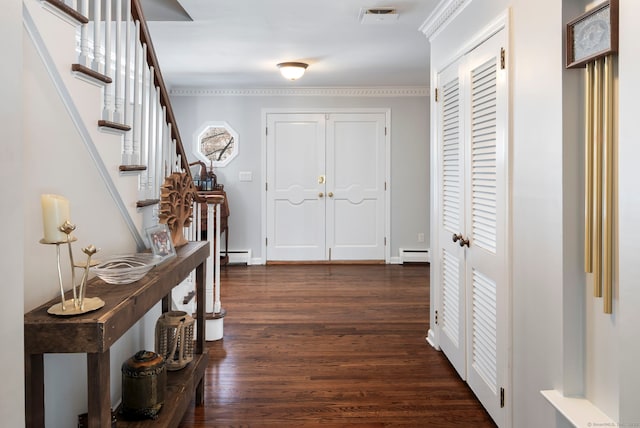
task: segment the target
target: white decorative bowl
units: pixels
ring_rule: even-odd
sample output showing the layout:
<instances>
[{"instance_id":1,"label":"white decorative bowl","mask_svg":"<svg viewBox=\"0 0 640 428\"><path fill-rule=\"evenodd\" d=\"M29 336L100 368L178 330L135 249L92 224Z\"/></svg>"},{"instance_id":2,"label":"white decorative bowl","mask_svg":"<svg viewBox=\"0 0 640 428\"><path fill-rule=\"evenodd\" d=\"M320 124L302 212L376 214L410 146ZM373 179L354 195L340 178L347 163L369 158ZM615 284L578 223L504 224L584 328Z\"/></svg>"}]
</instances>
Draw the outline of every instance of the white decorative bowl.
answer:
<instances>
[{"instance_id":1,"label":"white decorative bowl","mask_svg":"<svg viewBox=\"0 0 640 428\"><path fill-rule=\"evenodd\" d=\"M162 260L162 257L146 253L138 253L132 255L116 256L90 268L98 277L107 283L112 284L128 284L137 281L143 277L156 265Z\"/></svg>"}]
</instances>

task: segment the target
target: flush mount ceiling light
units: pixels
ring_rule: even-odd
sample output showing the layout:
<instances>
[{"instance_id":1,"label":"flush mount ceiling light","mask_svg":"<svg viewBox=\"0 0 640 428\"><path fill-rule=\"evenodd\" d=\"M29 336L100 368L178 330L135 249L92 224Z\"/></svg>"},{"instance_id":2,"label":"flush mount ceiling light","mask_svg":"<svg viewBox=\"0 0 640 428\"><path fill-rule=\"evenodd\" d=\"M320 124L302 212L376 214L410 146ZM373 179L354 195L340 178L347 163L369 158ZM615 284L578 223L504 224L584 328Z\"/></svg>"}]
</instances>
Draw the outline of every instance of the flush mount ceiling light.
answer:
<instances>
[{"instance_id":1,"label":"flush mount ceiling light","mask_svg":"<svg viewBox=\"0 0 640 428\"><path fill-rule=\"evenodd\" d=\"M304 75L305 71L309 64L298 62L284 62L277 65L280 70L281 74L286 78L290 80L294 80L298 79Z\"/></svg>"}]
</instances>

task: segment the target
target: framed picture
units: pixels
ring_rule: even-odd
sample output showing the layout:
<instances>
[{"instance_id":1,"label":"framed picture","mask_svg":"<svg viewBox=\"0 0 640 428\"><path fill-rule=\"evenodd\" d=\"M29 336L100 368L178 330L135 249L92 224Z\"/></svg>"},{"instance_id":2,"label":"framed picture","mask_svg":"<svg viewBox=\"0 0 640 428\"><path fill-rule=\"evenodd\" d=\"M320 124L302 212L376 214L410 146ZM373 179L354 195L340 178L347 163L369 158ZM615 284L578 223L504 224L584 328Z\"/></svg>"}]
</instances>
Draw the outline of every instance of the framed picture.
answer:
<instances>
[{"instance_id":1,"label":"framed picture","mask_svg":"<svg viewBox=\"0 0 640 428\"><path fill-rule=\"evenodd\" d=\"M159 224L156 226L146 229L146 231L153 254L165 258L174 257L176 254L172 241L170 232L166 224Z\"/></svg>"},{"instance_id":2,"label":"framed picture","mask_svg":"<svg viewBox=\"0 0 640 428\"><path fill-rule=\"evenodd\" d=\"M566 51L566 68L574 68L585 67L586 63L590 62L599 58L618 51L618 0L609 0L580 16L567 24Z\"/></svg>"}]
</instances>

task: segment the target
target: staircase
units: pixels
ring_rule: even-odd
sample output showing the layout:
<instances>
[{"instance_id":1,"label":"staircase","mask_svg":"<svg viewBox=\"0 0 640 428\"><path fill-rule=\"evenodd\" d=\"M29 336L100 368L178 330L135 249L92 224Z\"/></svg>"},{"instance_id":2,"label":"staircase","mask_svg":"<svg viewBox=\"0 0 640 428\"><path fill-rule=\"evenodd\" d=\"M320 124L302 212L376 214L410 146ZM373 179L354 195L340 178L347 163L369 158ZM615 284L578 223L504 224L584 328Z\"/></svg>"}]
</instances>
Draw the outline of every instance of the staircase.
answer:
<instances>
[{"instance_id":1,"label":"staircase","mask_svg":"<svg viewBox=\"0 0 640 428\"><path fill-rule=\"evenodd\" d=\"M123 218L139 251L147 249L145 230L158 224L159 204L164 179L175 172L186 173L191 181L189 164L140 3L136 0L23 0L23 16L25 28L37 50L88 151ZM201 240L200 203L208 204L208 219L211 223L212 236L207 236L212 248L207 278L216 278L216 287L208 286L207 309L212 319L222 313L219 296L219 265L213 266L213 260L219 261L218 241L213 234L218 233L215 221L222 199L195 200L193 213L199 213L185 233L189 240ZM173 291L173 309L193 312L194 281L192 277Z\"/></svg>"}]
</instances>

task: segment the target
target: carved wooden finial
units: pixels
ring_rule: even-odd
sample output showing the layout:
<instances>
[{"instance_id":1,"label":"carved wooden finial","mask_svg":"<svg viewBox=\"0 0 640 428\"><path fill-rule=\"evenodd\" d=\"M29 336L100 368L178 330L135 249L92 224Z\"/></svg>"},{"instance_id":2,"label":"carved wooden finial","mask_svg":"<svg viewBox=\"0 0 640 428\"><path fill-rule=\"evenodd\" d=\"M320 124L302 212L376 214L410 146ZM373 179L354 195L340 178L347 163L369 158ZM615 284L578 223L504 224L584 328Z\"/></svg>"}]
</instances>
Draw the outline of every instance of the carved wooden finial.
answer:
<instances>
[{"instance_id":1,"label":"carved wooden finial","mask_svg":"<svg viewBox=\"0 0 640 428\"><path fill-rule=\"evenodd\" d=\"M189 241L184 237L183 228L191 225L192 219L192 209L194 197L194 188L189 176L185 173L174 172L166 178L162 186L161 191L160 209L159 214L160 223L167 224L171 233L172 241L175 248L184 245Z\"/></svg>"}]
</instances>

